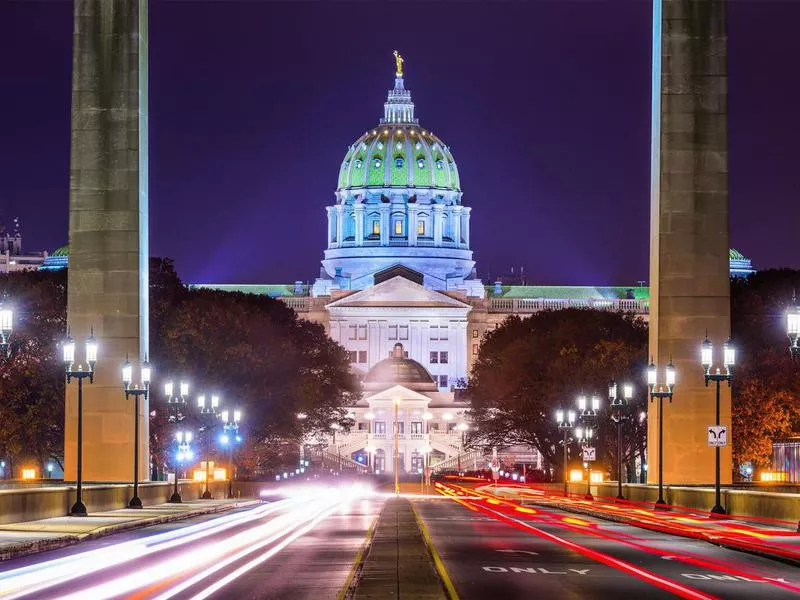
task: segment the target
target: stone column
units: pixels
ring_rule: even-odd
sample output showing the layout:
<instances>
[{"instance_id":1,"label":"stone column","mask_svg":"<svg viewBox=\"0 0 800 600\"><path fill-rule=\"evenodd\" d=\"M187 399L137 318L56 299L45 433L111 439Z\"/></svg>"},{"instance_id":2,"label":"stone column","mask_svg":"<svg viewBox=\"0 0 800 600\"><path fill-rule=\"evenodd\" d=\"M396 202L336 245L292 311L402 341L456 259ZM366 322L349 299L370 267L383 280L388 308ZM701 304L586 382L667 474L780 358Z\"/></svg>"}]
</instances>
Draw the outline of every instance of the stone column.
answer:
<instances>
[{"instance_id":1,"label":"stone column","mask_svg":"<svg viewBox=\"0 0 800 600\"><path fill-rule=\"evenodd\" d=\"M133 400L124 400L120 371L127 355L135 365L135 376L148 351L148 208L147 0L75 0L73 4L73 39L70 173L68 303L67 322L79 345L76 360L84 362L82 343L92 327L99 342L99 356L94 384L84 384L83 413L83 477L85 481L131 481L133 474L134 418L140 419L139 479L148 480L149 449L148 402L141 399L139 415L134 415ZM65 412L65 480L75 480L77 463L77 383L67 385Z\"/></svg>"},{"instance_id":2,"label":"stone column","mask_svg":"<svg viewBox=\"0 0 800 600\"><path fill-rule=\"evenodd\" d=\"M468 248L470 247L470 223L471 207L462 206L462 210L464 215L464 223L462 231L462 234L465 246Z\"/></svg>"},{"instance_id":3,"label":"stone column","mask_svg":"<svg viewBox=\"0 0 800 600\"><path fill-rule=\"evenodd\" d=\"M344 211L344 207L341 203L335 206L336 210L336 241L339 248L343 247L343 229Z\"/></svg>"},{"instance_id":4,"label":"stone column","mask_svg":"<svg viewBox=\"0 0 800 600\"><path fill-rule=\"evenodd\" d=\"M354 233L356 246L362 246L364 239L364 215L365 209L364 205L357 202L354 206L355 231Z\"/></svg>"},{"instance_id":5,"label":"stone column","mask_svg":"<svg viewBox=\"0 0 800 600\"><path fill-rule=\"evenodd\" d=\"M408 246L416 246L417 242L417 215L418 207L414 204L408 204Z\"/></svg>"},{"instance_id":6,"label":"stone column","mask_svg":"<svg viewBox=\"0 0 800 600\"><path fill-rule=\"evenodd\" d=\"M326 211L328 222L328 226L327 230L328 234L327 247L330 248L333 242L335 233L334 224L334 213L335 207L326 207Z\"/></svg>"},{"instance_id":7,"label":"stone column","mask_svg":"<svg viewBox=\"0 0 800 600\"><path fill-rule=\"evenodd\" d=\"M461 229L462 207L457 205L452 207L453 231L453 239L458 248L461 244Z\"/></svg>"},{"instance_id":8,"label":"stone column","mask_svg":"<svg viewBox=\"0 0 800 600\"><path fill-rule=\"evenodd\" d=\"M714 451L707 447L706 426L714 423L714 395L711 387L705 389L699 361L699 346L707 330L716 347L715 363L721 364L720 346L730 333L728 247L727 78L726 4L724 0L655 0L653 19L653 109L652 132L650 311L650 351L660 370L662 382L664 366L672 356L677 372L674 403L664 405L664 483L708 484L714 481ZM656 483L658 471L658 427L655 401L650 405L648 425L648 481ZM722 451L721 481L731 482L731 446ZM730 426L730 392L723 386L721 422Z\"/></svg>"},{"instance_id":9,"label":"stone column","mask_svg":"<svg viewBox=\"0 0 800 600\"><path fill-rule=\"evenodd\" d=\"M390 205L386 204L383 204L379 206L381 230L380 237L380 246L389 246L390 213Z\"/></svg>"},{"instance_id":10,"label":"stone column","mask_svg":"<svg viewBox=\"0 0 800 600\"><path fill-rule=\"evenodd\" d=\"M443 225L443 218L444 206L440 204L435 204L432 206L433 210L434 244L435 247L439 247L442 245Z\"/></svg>"}]
</instances>

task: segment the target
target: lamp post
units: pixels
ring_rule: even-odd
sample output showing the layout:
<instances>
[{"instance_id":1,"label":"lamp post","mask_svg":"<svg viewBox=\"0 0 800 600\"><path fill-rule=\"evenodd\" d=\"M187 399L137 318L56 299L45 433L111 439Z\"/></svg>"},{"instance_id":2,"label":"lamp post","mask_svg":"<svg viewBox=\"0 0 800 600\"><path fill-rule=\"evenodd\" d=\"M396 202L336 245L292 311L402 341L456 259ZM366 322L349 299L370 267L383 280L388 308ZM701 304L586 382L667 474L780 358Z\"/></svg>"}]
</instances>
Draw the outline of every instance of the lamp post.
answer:
<instances>
[{"instance_id":1,"label":"lamp post","mask_svg":"<svg viewBox=\"0 0 800 600\"><path fill-rule=\"evenodd\" d=\"M735 349L730 338L725 342L723 348L723 361L725 372L721 372L718 367L715 372L711 371L713 356L713 345L706 335L701 347L701 363L704 373L705 384L707 388L710 380L716 383L715 425L720 426L720 384L725 380L730 388L732 381L732 369L735 363ZM710 510L712 514L723 515L727 513L721 504L720 475L720 447L715 445L715 506Z\"/></svg>"},{"instance_id":2,"label":"lamp post","mask_svg":"<svg viewBox=\"0 0 800 600\"><path fill-rule=\"evenodd\" d=\"M193 438L192 431L178 430L175 434L175 438L177 446L175 457L175 466L174 489L173 493L169 501L171 503L181 503L182 500L178 490L178 484L180 464L184 461L193 459L194 455L190 445Z\"/></svg>"},{"instance_id":3,"label":"lamp post","mask_svg":"<svg viewBox=\"0 0 800 600\"><path fill-rule=\"evenodd\" d=\"M92 330L85 343L85 357L87 364L87 369L80 363L75 366L75 341L68 333L62 345L63 358L66 368L66 381L68 385L74 377L78 382L78 408L77 441L76 500L69 514L75 516L87 516L87 509L82 500L82 415L83 389L83 380L88 379L89 383L93 383L98 351L98 344Z\"/></svg>"},{"instance_id":4,"label":"lamp post","mask_svg":"<svg viewBox=\"0 0 800 600\"><path fill-rule=\"evenodd\" d=\"M575 431L578 441L581 445L584 448L588 447L594 436L594 429L590 426L585 427L576 427ZM590 461L584 461L587 469L587 489L584 498L587 500L593 500L593 497L591 493L591 470Z\"/></svg>"},{"instance_id":5,"label":"lamp post","mask_svg":"<svg viewBox=\"0 0 800 600\"><path fill-rule=\"evenodd\" d=\"M787 312L787 332L790 342L790 351L793 358L800 356L800 306L798 306L795 296L793 294L792 306Z\"/></svg>"},{"instance_id":6,"label":"lamp post","mask_svg":"<svg viewBox=\"0 0 800 600\"><path fill-rule=\"evenodd\" d=\"M230 471L229 476L228 493L227 498L233 498L232 484L234 475L233 450L233 445L238 439L238 431L242 416L241 410L237 409L230 411L226 409L221 411L220 415L225 433L223 437L223 444L227 446L228 450L228 462Z\"/></svg>"},{"instance_id":7,"label":"lamp post","mask_svg":"<svg viewBox=\"0 0 800 600\"><path fill-rule=\"evenodd\" d=\"M189 386L188 382L182 381L179 383L177 395L175 392L174 382L170 380L164 383L164 393L167 399L167 405L170 422L178 423L183 420L184 416L183 411L187 405L187 399L189 392ZM176 465L174 478L175 482L174 492L168 502L175 503L181 503L182 499L178 491L178 480L177 455L175 465Z\"/></svg>"},{"instance_id":8,"label":"lamp post","mask_svg":"<svg viewBox=\"0 0 800 600\"><path fill-rule=\"evenodd\" d=\"M400 490L399 485L399 421L398 423L399 415L399 408L400 400L396 397L393 401L393 410L394 422L393 426L394 436L394 484L395 494L398 495Z\"/></svg>"},{"instance_id":9,"label":"lamp post","mask_svg":"<svg viewBox=\"0 0 800 600\"><path fill-rule=\"evenodd\" d=\"M617 383L612 379L609 385L609 399L612 410L612 419L615 423L617 427L618 457L618 491L617 500L624 500L622 489L622 422L628 419L626 410L633 395L633 386L628 383L624 383L622 387L622 395L619 397Z\"/></svg>"},{"instance_id":10,"label":"lamp post","mask_svg":"<svg viewBox=\"0 0 800 600\"><path fill-rule=\"evenodd\" d=\"M129 502L129 508L142 509L142 502L138 495L139 474L139 399L142 395L146 400L148 396L152 370L150 365L146 359L142 364L141 369L141 385L132 384L133 367L127 359L122 369L122 378L124 386L124 390L126 401L130 396L134 396L134 459L133 496Z\"/></svg>"},{"instance_id":11,"label":"lamp post","mask_svg":"<svg viewBox=\"0 0 800 600\"><path fill-rule=\"evenodd\" d=\"M466 432L470 427L463 421L456 425L456 430L460 432L461 434L459 442L459 450L457 464L459 478L462 474L461 465L461 457L465 443L465 438Z\"/></svg>"},{"instance_id":12,"label":"lamp post","mask_svg":"<svg viewBox=\"0 0 800 600\"><path fill-rule=\"evenodd\" d=\"M0 358L6 358L10 356L11 352L10 338L13 330L13 311L4 294L4 298L0 302Z\"/></svg>"},{"instance_id":13,"label":"lamp post","mask_svg":"<svg viewBox=\"0 0 800 600\"><path fill-rule=\"evenodd\" d=\"M212 495L209 488L210 458L210 438L213 426L218 413L219 403L219 395L211 395L209 402L204 395L200 395L197 399L199 412L204 423L203 427L205 452L205 488L201 498L204 499L211 499Z\"/></svg>"},{"instance_id":14,"label":"lamp post","mask_svg":"<svg viewBox=\"0 0 800 600\"><path fill-rule=\"evenodd\" d=\"M568 497L568 447L570 432L575 425L575 412L571 410L565 411L560 409L556 411L555 418L559 429L563 434L563 438L561 442L563 447L563 465L564 487L564 496Z\"/></svg>"},{"instance_id":15,"label":"lamp post","mask_svg":"<svg viewBox=\"0 0 800 600\"><path fill-rule=\"evenodd\" d=\"M332 431L332 441L337 453L337 475L341 476L342 465L341 460L341 454L339 446L336 443L336 432L341 429L341 425L337 423L333 423L329 426Z\"/></svg>"},{"instance_id":16,"label":"lamp post","mask_svg":"<svg viewBox=\"0 0 800 600\"><path fill-rule=\"evenodd\" d=\"M660 510L668 510L668 506L663 497L663 401L665 398L672 402L673 394L676 378L676 372L671 358L665 370L666 380L666 387L657 384L657 366L651 361L647 371L647 380L649 388L650 400L658 399L658 464L658 498L655 505L655 509Z\"/></svg>"},{"instance_id":17,"label":"lamp post","mask_svg":"<svg viewBox=\"0 0 800 600\"><path fill-rule=\"evenodd\" d=\"M600 406L600 398L596 394L592 394L591 398L587 399L586 395L582 393L577 398L578 407L580 419L584 422L588 424L582 428L584 433L588 433L588 436L581 436L576 428L576 433L578 438L584 438L581 442L583 448L587 448L594 434L594 429L590 426L599 414ZM585 496L586 500L593 500L590 487L591 481L591 474L590 461L585 461L587 464L587 492Z\"/></svg>"}]
</instances>

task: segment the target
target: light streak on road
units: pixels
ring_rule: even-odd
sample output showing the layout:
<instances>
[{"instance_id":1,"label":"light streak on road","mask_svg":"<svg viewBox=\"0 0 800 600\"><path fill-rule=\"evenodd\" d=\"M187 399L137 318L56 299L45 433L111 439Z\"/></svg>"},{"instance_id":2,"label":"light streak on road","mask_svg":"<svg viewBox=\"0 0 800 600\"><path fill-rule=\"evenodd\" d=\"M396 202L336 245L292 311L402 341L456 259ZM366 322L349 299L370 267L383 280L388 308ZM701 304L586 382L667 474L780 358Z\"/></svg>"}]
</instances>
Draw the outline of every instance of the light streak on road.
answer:
<instances>
[{"instance_id":1,"label":"light streak on road","mask_svg":"<svg viewBox=\"0 0 800 600\"><path fill-rule=\"evenodd\" d=\"M191 586L200 586L195 598L204 598L275 555L326 519L359 499L371 495L371 491L360 486L327 488L309 486L304 489L288 489L286 498L252 509L227 515L174 530L30 565L0 573L0 598L21 598L32 594L55 593L63 600L100 600L128 595L138 598L157 598L166 600L182 592L192 593ZM258 556L249 562L241 563L254 553Z\"/></svg>"}]
</instances>

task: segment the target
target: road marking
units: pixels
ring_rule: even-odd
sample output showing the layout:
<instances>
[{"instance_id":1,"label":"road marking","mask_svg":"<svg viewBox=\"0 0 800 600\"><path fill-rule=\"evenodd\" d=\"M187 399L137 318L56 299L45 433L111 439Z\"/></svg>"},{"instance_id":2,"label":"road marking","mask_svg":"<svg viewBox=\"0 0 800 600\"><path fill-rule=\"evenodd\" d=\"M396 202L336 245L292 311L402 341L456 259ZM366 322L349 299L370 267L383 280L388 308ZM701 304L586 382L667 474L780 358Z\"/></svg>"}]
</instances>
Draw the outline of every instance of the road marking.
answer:
<instances>
[{"instance_id":1,"label":"road marking","mask_svg":"<svg viewBox=\"0 0 800 600\"><path fill-rule=\"evenodd\" d=\"M763 580L752 579L744 576L732 575L721 575L710 573L683 573L680 575L688 579L699 580L728 581L738 582L759 583L768 583L772 581L791 585L795 583L782 577L764 577Z\"/></svg>"},{"instance_id":2,"label":"road marking","mask_svg":"<svg viewBox=\"0 0 800 600\"><path fill-rule=\"evenodd\" d=\"M483 566L482 569L487 572L494 573L521 573L534 574L557 575L573 575L586 576L590 571L590 569L568 569L565 571L551 571L545 568L537 567L512 567L490 566Z\"/></svg>"},{"instance_id":3,"label":"road marking","mask_svg":"<svg viewBox=\"0 0 800 600\"><path fill-rule=\"evenodd\" d=\"M441 579L447 593L449 600L459 600L459 597L440 557L432 541L425 525L419 514L412 503L410 506L416 520L419 529L423 537L425 543L432 556L436 569Z\"/></svg>"},{"instance_id":4,"label":"road marking","mask_svg":"<svg viewBox=\"0 0 800 600\"><path fill-rule=\"evenodd\" d=\"M539 554L538 552L526 550L504 549L499 549L496 551L500 552L509 553L518 553L538 556Z\"/></svg>"}]
</instances>

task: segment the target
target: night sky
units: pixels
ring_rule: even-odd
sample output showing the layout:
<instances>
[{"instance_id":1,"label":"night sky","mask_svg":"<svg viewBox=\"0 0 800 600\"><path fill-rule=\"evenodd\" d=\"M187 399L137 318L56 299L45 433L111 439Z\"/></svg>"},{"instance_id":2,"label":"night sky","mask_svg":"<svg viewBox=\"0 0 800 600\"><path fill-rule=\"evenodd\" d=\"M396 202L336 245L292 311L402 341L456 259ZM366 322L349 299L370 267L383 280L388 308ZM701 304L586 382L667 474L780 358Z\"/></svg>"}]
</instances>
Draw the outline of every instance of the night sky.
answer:
<instances>
[{"instance_id":1,"label":"night sky","mask_svg":"<svg viewBox=\"0 0 800 600\"><path fill-rule=\"evenodd\" d=\"M173 257L186 282L266 283L313 279L318 273L326 236L325 206L332 204L338 170L348 145L380 119L387 89L393 85L394 47L406 57L406 78L421 125L434 131L450 146L460 170L465 204L473 207L471 243L481 278L523 265L530 282L541 284L631 284L648 278L650 48L651 4L640 0L582 1L294 2L151 0L150 98L151 102L151 255ZM800 195L795 184L800 166L800 85L798 76L800 1L736 0L729 3L730 67L730 181L731 243L752 258L756 267L800 266ZM2 75L0 153L0 223L19 215L27 251L53 249L67 241L71 31L71 1L3 0L0 4L0 71Z\"/></svg>"}]
</instances>

